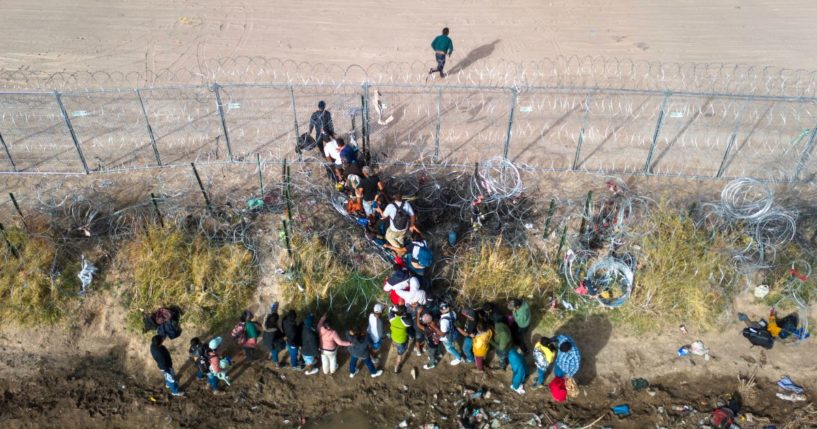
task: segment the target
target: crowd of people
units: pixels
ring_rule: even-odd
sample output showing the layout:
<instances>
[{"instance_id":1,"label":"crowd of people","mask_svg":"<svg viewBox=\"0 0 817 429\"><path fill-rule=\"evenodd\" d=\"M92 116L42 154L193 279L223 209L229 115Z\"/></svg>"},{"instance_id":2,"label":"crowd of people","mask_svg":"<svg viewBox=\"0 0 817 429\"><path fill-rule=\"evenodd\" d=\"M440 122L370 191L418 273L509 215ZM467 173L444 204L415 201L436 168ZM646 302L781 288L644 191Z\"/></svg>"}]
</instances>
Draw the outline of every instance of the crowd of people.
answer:
<instances>
[{"instance_id":1,"label":"crowd of people","mask_svg":"<svg viewBox=\"0 0 817 429\"><path fill-rule=\"evenodd\" d=\"M525 334L530 322L530 308L525 301L511 300L505 313L495 304L489 303L479 308L461 308L458 312L448 303L433 304L418 287L398 291L387 281L383 289L393 297L391 304L375 303L366 321L342 330L336 330L334 317L324 313L318 320L312 313L304 313L301 319L295 309L290 309L279 316L277 303L272 306L259 325L251 311L245 311L230 334L247 365L257 361L260 350L274 366L300 372L310 377L320 373L330 377L338 372L338 352L344 348L348 353L348 376L354 379L364 366L372 379L382 376L387 365L383 357L388 344L393 353L390 366L395 373L400 373L412 353L424 359L423 370L434 370L448 354L448 366L473 365L473 369L493 376L493 371L512 370L510 389L520 394L525 394L524 385L529 374L527 338ZM555 401L565 401L581 364L581 354L573 339L565 335L557 335L552 338L542 336L533 344L531 359L538 373L532 386L542 388L551 371L554 378L548 385ZM234 362L225 350L222 337L216 336L206 341L196 337L190 341L189 356L196 370L196 379L207 383L214 394L222 394L221 384L230 385L228 372ZM182 397L170 354L163 344L165 336L154 335L150 350L172 395Z\"/></svg>"}]
</instances>

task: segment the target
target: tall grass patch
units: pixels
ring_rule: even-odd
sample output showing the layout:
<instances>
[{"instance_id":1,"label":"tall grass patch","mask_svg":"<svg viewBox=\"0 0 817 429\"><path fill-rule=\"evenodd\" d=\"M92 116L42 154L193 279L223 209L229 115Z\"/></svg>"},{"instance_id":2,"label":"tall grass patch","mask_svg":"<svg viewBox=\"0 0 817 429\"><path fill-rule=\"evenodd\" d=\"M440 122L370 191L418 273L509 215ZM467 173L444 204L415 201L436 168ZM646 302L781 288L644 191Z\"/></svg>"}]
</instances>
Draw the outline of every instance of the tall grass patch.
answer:
<instances>
[{"instance_id":1,"label":"tall grass patch","mask_svg":"<svg viewBox=\"0 0 817 429\"><path fill-rule=\"evenodd\" d=\"M682 216L664 204L652 212L642 225L649 226L650 232L641 242L639 265L635 275L635 285L629 303L614 312L614 318L618 318L640 331L658 330L667 326L683 323L694 324L704 330L712 329L731 303L737 273L727 252L726 236L722 234L711 235L701 229L697 229L690 218Z\"/></svg>"},{"instance_id":2,"label":"tall grass patch","mask_svg":"<svg viewBox=\"0 0 817 429\"><path fill-rule=\"evenodd\" d=\"M77 275L80 269L79 258L72 260L51 241L39 235L33 235L15 227L10 227L4 231L4 239L0 241L0 320L28 325L57 323L70 311L70 307L78 296L81 283Z\"/></svg>"},{"instance_id":3,"label":"tall grass patch","mask_svg":"<svg viewBox=\"0 0 817 429\"><path fill-rule=\"evenodd\" d=\"M191 234L174 227L150 226L147 231L126 244L119 255L119 265L124 268L125 281L132 284L123 293L124 302L129 311L127 321L129 328L139 331L142 326L142 315L162 306L179 306L183 311L182 326L194 326L213 330L237 318L252 296L256 283L256 273L251 252L239 244L216 245L200 235Z\"/></svg>"}]
</instances>

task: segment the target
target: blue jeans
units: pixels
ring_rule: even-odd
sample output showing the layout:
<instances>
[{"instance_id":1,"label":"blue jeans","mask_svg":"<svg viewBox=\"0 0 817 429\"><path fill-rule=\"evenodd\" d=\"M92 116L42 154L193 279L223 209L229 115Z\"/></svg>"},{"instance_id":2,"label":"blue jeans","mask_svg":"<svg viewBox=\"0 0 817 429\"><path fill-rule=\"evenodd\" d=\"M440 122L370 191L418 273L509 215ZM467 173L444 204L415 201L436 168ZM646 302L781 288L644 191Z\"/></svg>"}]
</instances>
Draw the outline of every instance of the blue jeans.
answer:
<instances>
[{"instance_id":1,"label":"blue jeans","mask_svg":"<svg viewBox=\"0 0 817 429\"><path fill-rule=\"evenodd\" d=\"M287 343L287 348L289 353L290 359L290 364L292 368L297 368L298 366L298 346L296 346L290 343Z\"/></svg>"},{"instance_id":2,"label":"blue jeans","mask_svg":"<svg viewBox=\"0 0 817 429\"><path fill-rule=\"evenodd\" d=\"M216 391L218 388L218 379L217 377L214 373L210 372L207 375L207 380L210 387L211 391Z\"/></svg>"},{"instance_id":3,"label":"blue jeans","mask_svg":"<svg viewBox=\"0 0 817 429\"><path fill-rule=\"evenodd\" d=\"M175 394L179 393L179 390L176 376L173 368L170 368L166 371L162 371L163 376L165 380L166 385L171 392L171 393Z\"/></svg>"},{"instance_id":4,"label":"blue jeans","mask_svg":"<svg viewBox=\"0 0 817 429\"><path fill-rule=\"evenodd\" d=\"M508 351L503 351L497 350L496 349L495 354L497 358L499 367L504 370L507 367L508 363Z\"/></svg>"},{"instance_id":5,"label":"blue jeans","mask_svg":"<svg viewBox=\"0 0 817 429\"><path fill-rule=\"evenodd\" d=\"M206 374L201 368L197 366L197 372L196 379L200 381L205 379L206 378Z\"/></svg>"},{"instance_id":6,"label":"blue jeans","mask_svg":"<svg viewBox=\"0 0 817 429\"><path fill-rule=\"evenodd\" d=\"M453 341L444 341L442 342L445 347L446 351L451 355L453 359L461 360L462 358L462 354L457 350L456 343Z\"/></svg>"},{"instance_id":7,"label":"blue jeans","mask_svg":"<svg viewBox=\"0 0 817 429\"><path fill-rule=\"evenodd\" d=\"M547 369L542 369L537 367L537 379L536 384L541 386L544 382Z\"/></svg>"},{"instance_id":8,"label":"blue jeans","mask_svg":"<svg viewBox=\"0 0 817 429\"><path fill-rule=\"evenodd\" d=\"M462 350L467 362L472 363L475 361L473 351L473 337L465 337L462 346Z\"/></svg>"},{"instance_id":9,"label":"blue jeans","mask_svg":"<svg viewBox=\"0 0 817 429\"><path fill-rule=\"evenodd\" d=\"M439 72L442 77L444 74L443 70L445 65L446 59L446 55L444 54L439 54L435 53L435 57L437 64L437 68L432 70L431 73L438 72Z\"/></svg>"},{"instance_id":10,"label":"blue jeans","mask_svg":"<svg viewBox=\"0 0 817 429\"><path fill-rule=\"evenodd\" d=\"M351 355L349 366L349 370L350 374L356 373L357 365L359 358ZM368 369L371 374L373 374L377 372L373 362L370 357L366 357L363 361L365 365Z\"/></svg>"}]
</instances>

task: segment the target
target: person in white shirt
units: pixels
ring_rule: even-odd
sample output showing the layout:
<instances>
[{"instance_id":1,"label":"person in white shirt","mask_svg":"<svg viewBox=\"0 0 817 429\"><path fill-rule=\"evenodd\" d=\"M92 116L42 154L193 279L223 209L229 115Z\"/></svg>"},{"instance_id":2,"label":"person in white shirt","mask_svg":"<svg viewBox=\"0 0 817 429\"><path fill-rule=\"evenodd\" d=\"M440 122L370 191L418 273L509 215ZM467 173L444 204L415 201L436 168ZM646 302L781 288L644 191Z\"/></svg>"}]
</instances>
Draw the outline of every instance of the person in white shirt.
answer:
<instances>
[{"instance_id":1,"label":"person in white shirt","mask_svg":"<svg viewBox=\"0 0 817 429\"><path fill-rule=\"evenodd\" d=\"M395 284L392 284L387 281L382 289L387 292L394 292L392 293L404 301L407 306L413 302L417 302L421 297L418 293L423 292L423 299L426 294L420 289L420 281L415 276L411 276L400 282ZM395 300L393 296L392 297L393 303L398 304ZM424 304L425 302L420 303Z\"/></svg>"},{"instance_id":2,"label":"person in white shirt","mask_svg":"<svg viewBox=\"0 0 817 429\"><path fill-rule=\"evenodd\" d=\"M373 306L373 312L369 314L367 331L371 345L372 354L372 358L376 366L377 365L379 352L384 334L383 327L382 315L384 308L383 304L378 303Z\"/></svg>"},{"instance_id":3,"label":"person in white shirt","mask_svg":"<svg viewBox=\"0 0 817 429\"><path fill-rule=\"evenodd\" d=\"M343 182L342 161L340 154L341 151L345 145L345 143L342 138L333 139L333 136L327 135L325 139L324 148L324 154L327 160L328 161L333 164L333 169L338 182Z\"/></svg>"},{"instance_id":4,"label":"person in white shirt","mask_svg":"<svg viewBox=\"0 0 817 429\"><path fill-rule=\"evenodd\" d=\"M389 226L387 229L385 237L386 241L385 247L392 250L398 255L403 255L406 251L404 242L407 230L419 233L419 229L415 226L416 217L412 207L408 202L403 200L402 194L398 193L393 196L393 201L381 213L381 218L389 220Z\"/></svg>"}]
</instances>

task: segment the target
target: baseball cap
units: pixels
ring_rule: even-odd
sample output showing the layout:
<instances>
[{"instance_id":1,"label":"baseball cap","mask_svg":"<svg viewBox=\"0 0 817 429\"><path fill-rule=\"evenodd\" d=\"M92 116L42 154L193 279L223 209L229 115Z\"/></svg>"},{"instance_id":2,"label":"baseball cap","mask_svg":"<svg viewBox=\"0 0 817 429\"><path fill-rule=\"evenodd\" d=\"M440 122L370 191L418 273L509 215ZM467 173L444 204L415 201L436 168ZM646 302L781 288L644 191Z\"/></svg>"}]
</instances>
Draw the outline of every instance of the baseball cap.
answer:
<instances>
[{"instance_id":1,"label":"baseball cap","mask_svg":"<svg viewBox=\"0 0 817 429\"><path fill-rule=\"evenodd\" d=\"M373 309L374 313L382 313L384 309L384 307L382 304L378 303L376 304L375 304Z\"/></svg>"},{"instance_id":2,"label":"baseball cap","mask_svg":"<svg viewBox=\"0 0 817 429\"><path fill-rule=\"evenodd\" d=\"M443 303L440 304L440 310L443 311L449 310L450 308L448 304L443 302Z\"/></svg>"}]
</instances>

